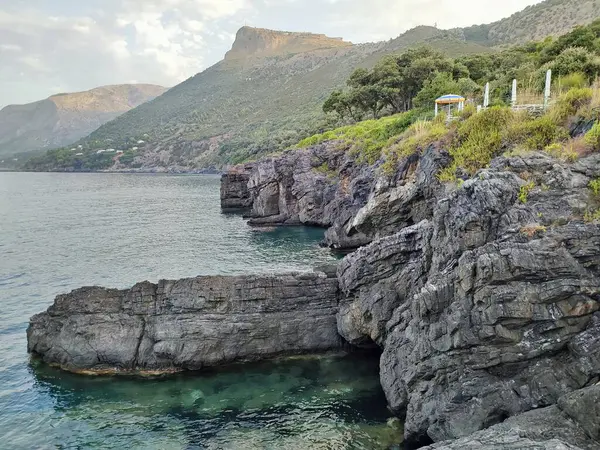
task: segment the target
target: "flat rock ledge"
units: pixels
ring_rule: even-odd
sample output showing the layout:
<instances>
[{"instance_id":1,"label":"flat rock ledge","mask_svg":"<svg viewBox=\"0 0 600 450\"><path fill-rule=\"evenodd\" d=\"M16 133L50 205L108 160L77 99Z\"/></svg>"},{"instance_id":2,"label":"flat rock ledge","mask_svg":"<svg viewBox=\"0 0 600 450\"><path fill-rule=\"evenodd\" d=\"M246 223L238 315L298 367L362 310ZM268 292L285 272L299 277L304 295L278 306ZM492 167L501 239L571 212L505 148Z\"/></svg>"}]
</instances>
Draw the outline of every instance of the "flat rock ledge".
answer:
<instances>
[{"instance_id":1,"label":"flat rock ledge","mask_svg":"<svg viewBox=\"0 0 600 450\"><path fill-rule=\"evenodd\" d=\"M39 356L46 362L70 371L84 373L165 373L183 370L197 370L211 366L262 359L284 355L341 350L343 341L336 331L337 293L337 280L323 272L295 273L273 276L237 276L233 277L207 276L174 281L162 280L157 283L143 282L125 290L85 287L57 297L47 311L32 317L27 333L29 352Z\"/></svg>"}]
</instances>

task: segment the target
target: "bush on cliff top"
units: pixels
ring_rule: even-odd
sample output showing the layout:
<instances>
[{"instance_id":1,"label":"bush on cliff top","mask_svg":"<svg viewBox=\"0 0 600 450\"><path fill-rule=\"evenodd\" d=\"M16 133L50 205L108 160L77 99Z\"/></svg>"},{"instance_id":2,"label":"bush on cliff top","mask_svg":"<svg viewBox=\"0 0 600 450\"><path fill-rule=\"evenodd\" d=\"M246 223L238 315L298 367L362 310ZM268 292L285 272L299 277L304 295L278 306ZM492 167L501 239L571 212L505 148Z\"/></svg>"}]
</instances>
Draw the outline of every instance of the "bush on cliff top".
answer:
<instances>
[{"instance_id":1,"label":"bush on cliff top","mask_svg":"<svg viewBox=\"0 0 600 450\"><path fill-rule=\"evenodd\" d=\"M389 144L390 139L400 134L404 131L415 121L417 113L413 111L391 116L376 120L369 120L346 126L320 134L314 135L301 141L297 145L298 148L305 148L319 144L328 141L337 141L342 145L348 148L351 153L356 155L359 161L371 164L375 163L380 157L384 148Z\"/></svg>"}]
</instances>

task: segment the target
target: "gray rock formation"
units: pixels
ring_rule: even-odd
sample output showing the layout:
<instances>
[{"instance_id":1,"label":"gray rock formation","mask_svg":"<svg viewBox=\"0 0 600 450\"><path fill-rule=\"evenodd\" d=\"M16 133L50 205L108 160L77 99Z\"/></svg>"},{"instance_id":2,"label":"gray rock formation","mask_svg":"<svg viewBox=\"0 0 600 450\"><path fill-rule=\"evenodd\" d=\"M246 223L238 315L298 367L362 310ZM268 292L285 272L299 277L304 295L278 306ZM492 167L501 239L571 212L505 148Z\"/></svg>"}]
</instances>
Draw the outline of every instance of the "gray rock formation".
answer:
<instances>
[{"instance_id":1,"label":"gray rock formation","mask_svg":"<svg viewBox=\"0 0 600 450\"><path fill-rule=\"evenodd\" d=\"M243 210L252 207L252 199L248 187L248 183L253 164L246 164L244 165L235 167L222 174L220 190L221 208L224 210Z\"/></svg>"},{"instance_id":2,"label":"gray rock formation","mask_svg":"<svg viewBox=\"0 0 600 450\"><path fill-rule=\"evenodd\" d=\"M382 238L348 256L338 268L342 296L337 327L346 340L356 344L375 342L384 349L381 361L381 382L392 410L406 415L405 433L408 442L437 441L463 437L527 410L556 404L560 396L597 382L600 369L600 225L582 221L583 213L592 200L587 185L598 169L596 157L570 165L558 162L541 153L518 157L497 159L489 170L484 170L445 197L438 196L431 219L402 229L397 234ZM372 217L385 217L389 203L367 203L364 224Z\"/></svg>"},{"instance_id":3,"label":"gray rock formation","mask_svg":"<svg viewBox=\"0 0 600 450\"><path fill-rule=\"evenodd\" d=\"M434 147L400 162L394 179L378 175L378 168L361 165L336 144L328 143L255 163L249 171L247 184L254 224L307 224L328 227L326 243L337 248L364 245L339 263L336 277L329 271L305 276L210 278L139 285L128 291L85 290L59 297L47 313L33 317L29 331L29 349L66 368L181 369L288 353L340 348L340 336L353 345L381 348L380 377L390 408L405 419L405 435L408 445L467 438L438 448L560 448L594 448L598 435L596 383L600 380L600 224L583 220L587 211L600 208L600 200L588 187L591 180L600 177L600 157L596 154L569 164L539 153L496 158L489 167L458 186L441 185L435 176L448 162L447 153ZM243 192L240 186L225 191Z\"/></svg>"},{"instance_id":4,"label":"gray rock formation","mask_svg":"<svg viewBox=\"0 0 600 450\"><path fill-rule=\"evenodd\" d=\"M250 168L248 186L252 210L249 221L250 225L312 225L328 228L325 235L325 245L338 249L354 249L367 244L377 238L395 233L400 228L412 225L432 216L437 194L445 189L437 180L436 175L449 161L448 154L432 146L420 156L414 155L399 164L394 178L381 176L377 168L361 162L347 151L347 143L329 142L305 149L289 151L278 156L259 161ZM229 188L230 180L237 180L238 173L247 172L249 168L237 166L223 176L227 183L222 192L222 203L236 202L239 197L236 189Z\"/></svg>"},{"instance_id":5,"label":"gray rock formation","mask_svg":"<svg viewBox=\"0 0 600 450\"><path fill-rule=\"evenodd\" d=\"M531 411L508 419L503 423L454 441L445 441L423 448L423 450L558 450L576 449L589 450L596 450L600 448L600 443L597 434L600 423L600 411L597 403L593 404L594 400L598 403L600 392L600 386L596 386L575 392L559 399L558 405ZM561 406L566 402L571 407L570 412Z\"/></svg>"},{"instance_id":6,"label":"gray rock formation","mask_svg":"<svg viewBox=\"0 0 600 450\"><path fill-rule=\"evenodd\" d=\"M41 356L45 362L56 364L67 370L96 372L197 370L205 367L240 361L256 360L281 355L342 349L342 341L335 329L337 305L337 280L321 272L270 276L206 277L154 283L144 282L126 290L105 289L97 287L83 288L58 297L48 311L34 316L27 331L29 351Z\"/></svg>"}]
</instances>

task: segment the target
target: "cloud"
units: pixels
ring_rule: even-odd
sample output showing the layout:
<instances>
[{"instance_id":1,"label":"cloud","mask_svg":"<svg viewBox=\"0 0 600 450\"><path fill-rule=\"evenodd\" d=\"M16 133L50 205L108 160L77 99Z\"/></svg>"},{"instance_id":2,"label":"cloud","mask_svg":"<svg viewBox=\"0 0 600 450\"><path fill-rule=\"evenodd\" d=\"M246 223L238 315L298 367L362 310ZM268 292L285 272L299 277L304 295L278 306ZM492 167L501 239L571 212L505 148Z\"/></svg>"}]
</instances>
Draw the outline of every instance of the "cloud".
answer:
<instances>
[{"instance_id":1,"label":"cloud","mask_svg":"<svg viewBox=\"0 0 600 450\"><path fill-rule=\"evenodd\" d=\"M25 2L7 2L0 12L0 107L10 103L23 103L41 99L55 93L58 86L63 91L86 90L100 85L124 83L131 80L173 86L219 60L230 47L237 30L243 24L294 31L309 31L344 37L357 43L391 38L416 25L437 23L441 27L454 27L496 20L539 0L401 0L87 0L83 2L68 0L29 0Z\"/></svg>"}]
</instances>

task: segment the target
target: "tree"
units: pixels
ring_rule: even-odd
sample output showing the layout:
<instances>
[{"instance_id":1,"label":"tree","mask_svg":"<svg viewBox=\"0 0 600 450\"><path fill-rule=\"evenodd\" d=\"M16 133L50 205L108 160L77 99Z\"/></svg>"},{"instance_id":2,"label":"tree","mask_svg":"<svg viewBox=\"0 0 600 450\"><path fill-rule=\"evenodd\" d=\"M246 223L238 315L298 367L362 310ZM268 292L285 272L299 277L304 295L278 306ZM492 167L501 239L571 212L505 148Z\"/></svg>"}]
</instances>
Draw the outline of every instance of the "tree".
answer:
<instances>
[{"instance_id":1,"label":"tree","mask_svg":"<svg viewBox=\"0 0 600 450\"><path fill-rule=\"evenodd\" d=\"M590 80L596 78L600 73L600 58L586 49L581 47L572 47L564 50L549 66L556 75L567 75L579 72L585 74Z\"/></svg>"},{"instance_id":2,"label":"tree","mask_svg":"<svg viewBox=\"0 0 600 450\"><path fill-rule=\"evenodd\" d=\"M459 87L458 82L453 79L452 74L445 72L438 72L433 79L426 80L423 87L414 100L414 105L417 107L430 107L432 108L436 99L443 95L450 94L458 94Z\"/></svg>"}]
</instances>

